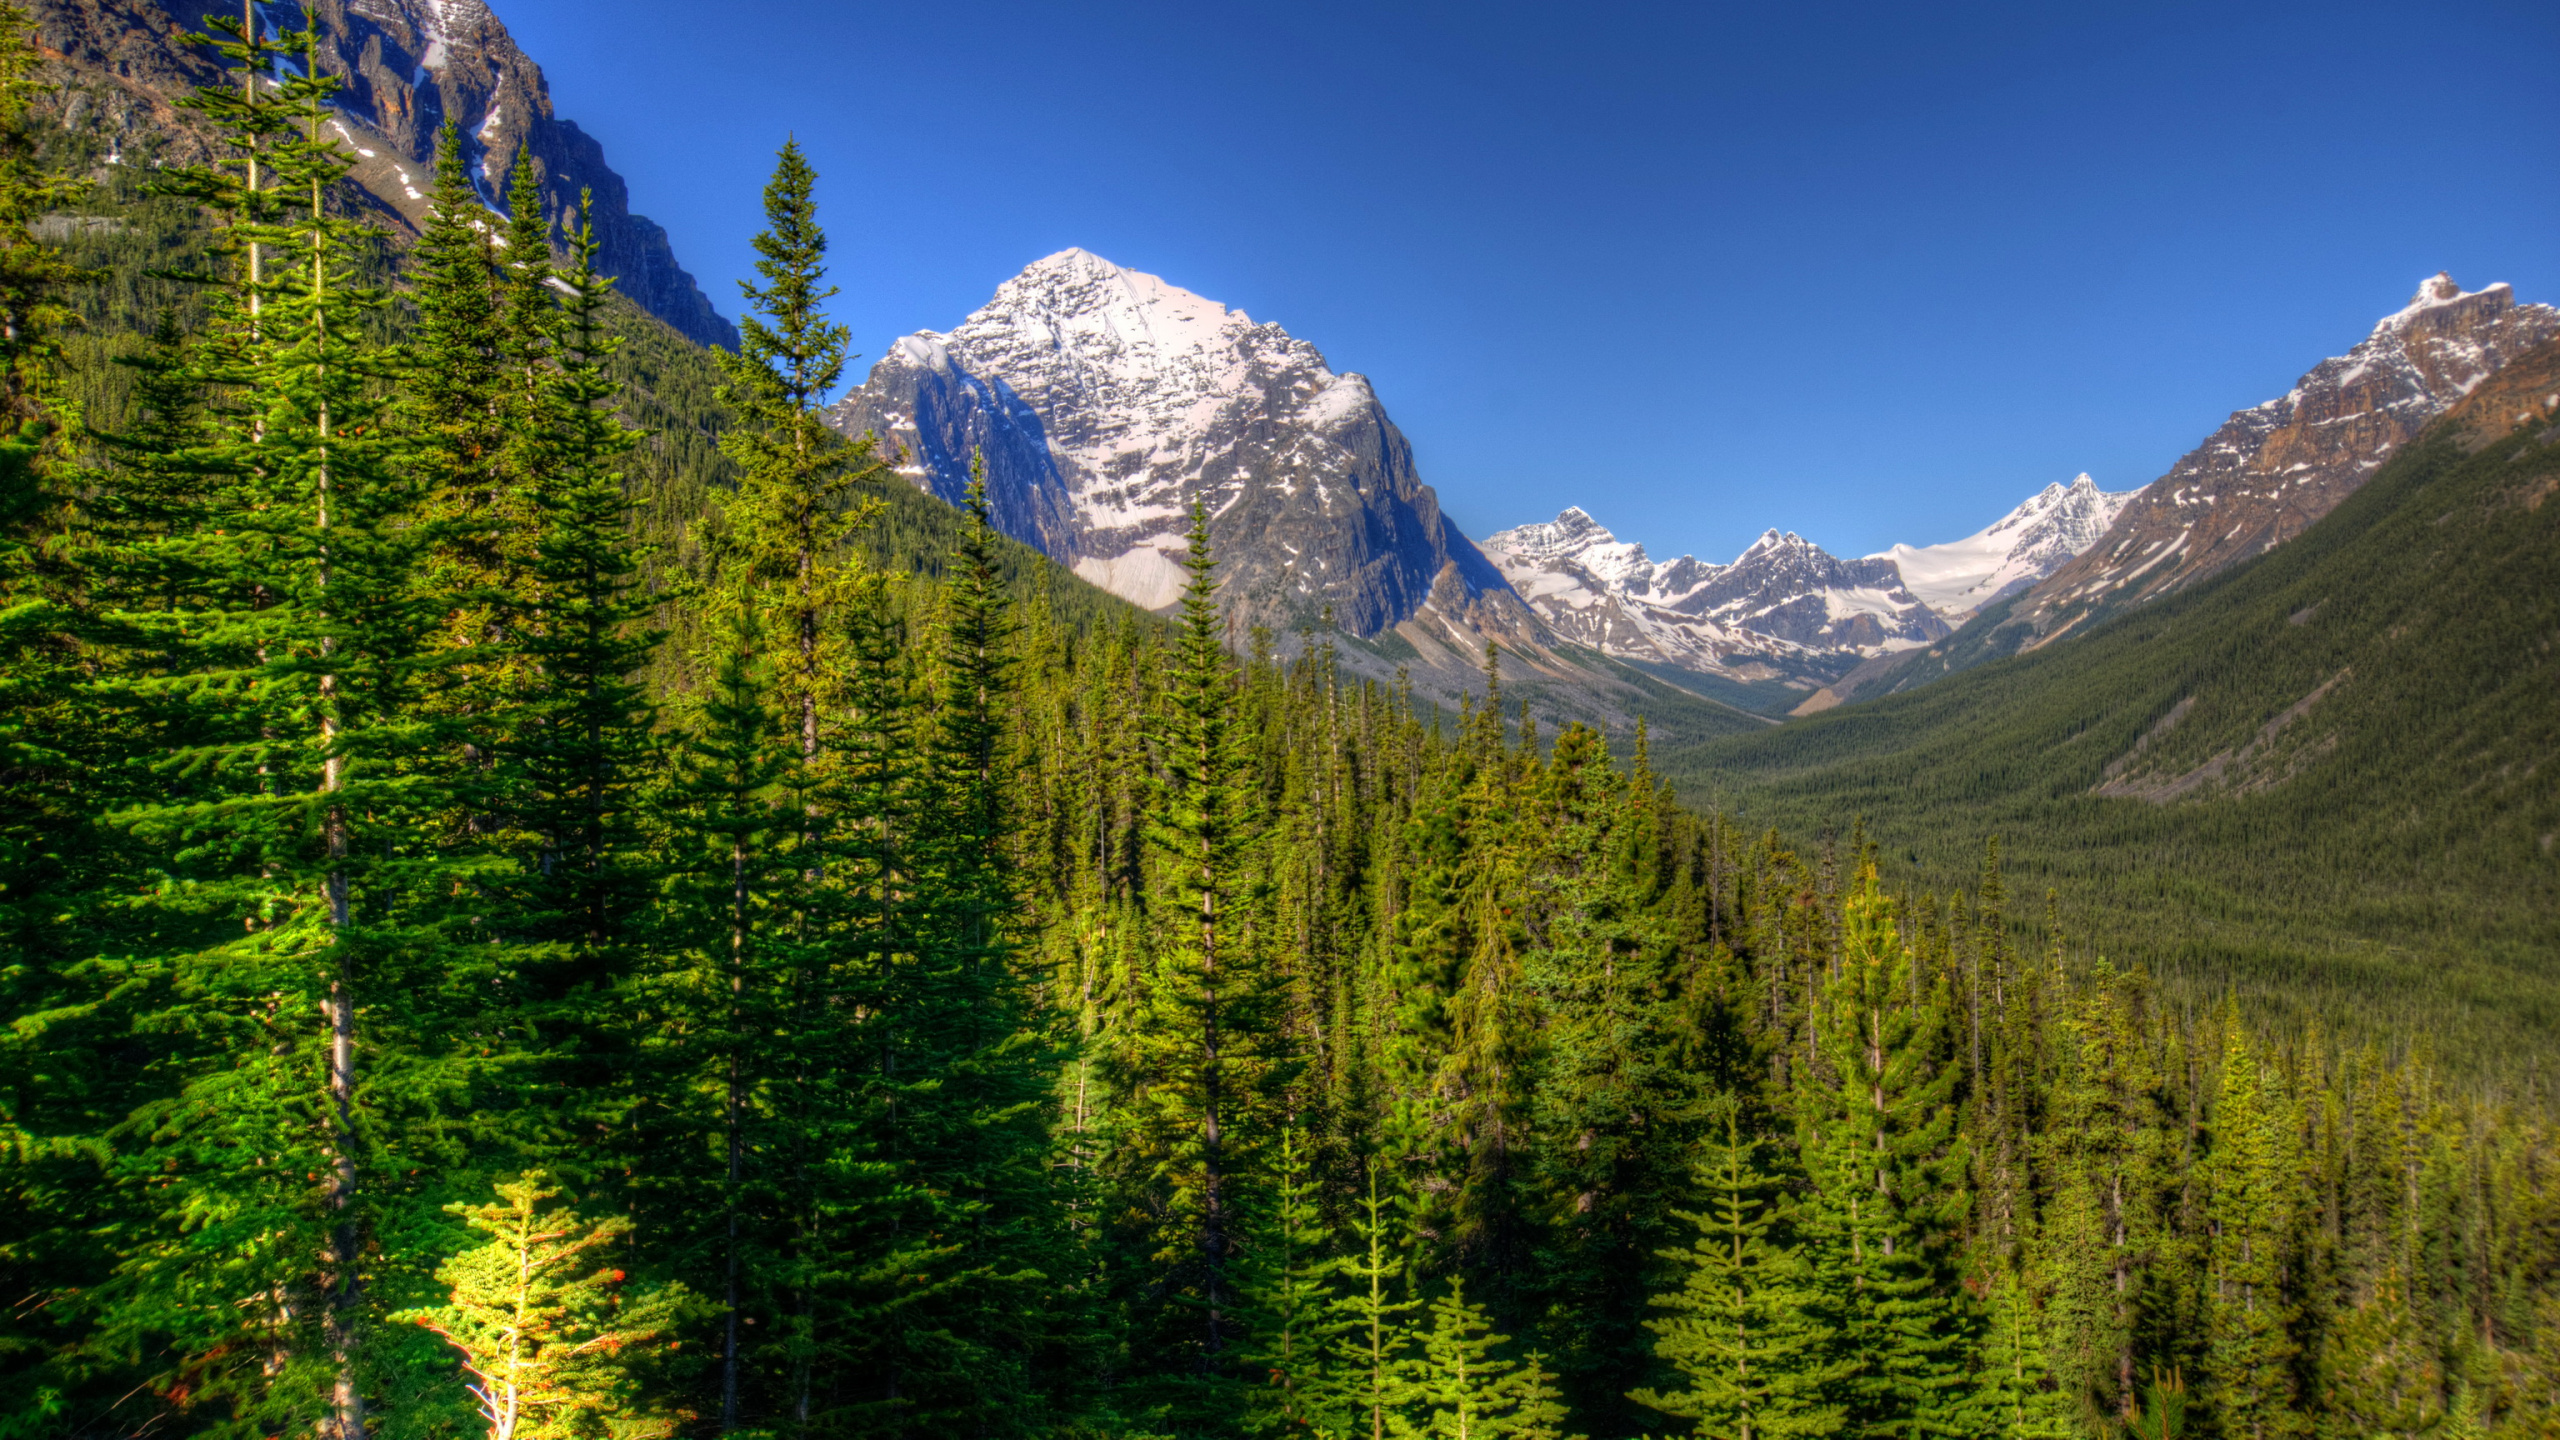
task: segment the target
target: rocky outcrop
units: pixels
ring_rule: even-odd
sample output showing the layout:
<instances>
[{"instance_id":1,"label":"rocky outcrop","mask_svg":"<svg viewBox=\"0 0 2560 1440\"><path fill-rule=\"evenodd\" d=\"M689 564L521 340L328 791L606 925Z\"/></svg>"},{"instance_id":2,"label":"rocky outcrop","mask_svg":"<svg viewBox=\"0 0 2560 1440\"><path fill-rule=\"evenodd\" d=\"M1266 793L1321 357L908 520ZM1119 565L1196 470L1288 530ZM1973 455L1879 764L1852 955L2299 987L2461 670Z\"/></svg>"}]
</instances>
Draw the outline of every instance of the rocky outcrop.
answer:
<instances>
[{"instance_id":1,"label":"rocky outcrop","mask_svg":"<svg viewBox=\"0 0 2560 1440\"><path fill-rule=\"evenodd\" d=\"M999 286L991 300L950 332L901 337L829 417L845 434L877 433L912 483L952 501L964 494L974 459L982 456L995 523L1100 586L1151 610L1179 599L1190 509L1203 506L1231 623L1286 632L1327 613L1352 636L1378 636L1431 611L1471 632L1525 634L1532 622L1494 566L1441 514L1435 492L1417 476L1410 447L1362 375L1333 372L1318 349L1281 328L1074 248L1038 261Z\"/></svg>"},{"instance_id":2,"label":"rocky outcrop","mask_svg":"<svg viewBox=\"0 0 2560 1440\"><path fill-rule=\"evenodd\" d=\"M664 229L631 209L626 183L607 165L599 142L553 111L545 79L482 0L308 0L321 41L318 67L343 79L334 126L356 162L352 178L386 215L412 231L424 215L437 132L448 117L459 123L482 200L502 210L509 172L519 153L530 153L549 216L573 212L583 191L593 191L601 267L626 295L698 343L735 345L737 333L677 262ZM172 103L221 73L209 51L189 40L210 0L33 0L40 44L48 62L49 104L68 124L98 131L122 150L158 145L172 159L199 160L208 154L197 117ZM288 0L250 10L269 30L300 28L306 13Z\"/></svg>"},{"instance_id":3,"label":"rocky outcrop","mask_svg":"<svg viewBox=\"0 0 2560 1440\"><path fill-rule=\"evenodd\" d=\"M2351 352L2316 365L2288 394L2237 413L2125 508L2099 543L2034 588L2014 607L2006 624L2026 627L2026 648L2049 642L2105 613L2189 586L2297 536L2356 489L2397 449L2517 356L2560 335L2560 310L2540 304L2518 305L2504 283L2467 293L2441 272L2424 283L2407 306L2384 319Z\"/></svg>"}]
</instances>

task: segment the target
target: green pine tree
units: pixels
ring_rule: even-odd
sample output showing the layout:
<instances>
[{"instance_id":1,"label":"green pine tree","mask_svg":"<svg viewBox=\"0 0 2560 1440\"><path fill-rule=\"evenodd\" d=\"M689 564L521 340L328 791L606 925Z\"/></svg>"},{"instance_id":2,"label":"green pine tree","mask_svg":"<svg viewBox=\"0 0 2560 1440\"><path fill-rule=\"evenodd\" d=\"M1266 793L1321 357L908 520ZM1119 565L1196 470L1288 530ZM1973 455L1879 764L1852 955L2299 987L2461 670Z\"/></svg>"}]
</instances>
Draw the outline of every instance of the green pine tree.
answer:
<instances>
[{"instance_id":1,"label":"green pine tree","mask_svg":"<svg viewBox=\"0 0 2560 1440\"><path fill-rule=\"evenodd\" d=\"M1401 1292L1408 1287L1407 1261L1395 1248L1403 1236L1403 1208L1382 1186L1382 1166L1373 1159L1367 1167L1367 1191L1350 1226L1357 1248L1339 1263L1338 1272L1348 1284L1333 1302L1333 1323L1339 1328L1324 1393L1311 1394L1309 1408L1314 1414L1339 1413L1350 1436L1376 1440L1403 1433L1405 1411L1410 1399L1411 1316L1422 1302Z\"/></svg>"},{"instance_id":2,"label":"green pine tree","mask_svg":"<svg viewBox=\"0 0 2560 1440\"><path fill-rule=\"evenodd\" d=\"M1482 1307L1466 1301L1462 1277L1452 1279L1448 1293L1429 1304L1430 1326L1419 1331L1404 1396L1409 1416L1401 1433L1439 1440L1562 1440L1566 1414L1552 1376L1535 1354L1514 1362L1498 1354L1509 1342L1494 1331Z\"/></svg>"},{"instance_id":3,"label":"green pine tree","mask_svg":"<svg viewBox=\"0 0 2560 1440\"><path fill-rule=\"evenodd\" d=\"M1963 1213L1960 1163L1953 1157L1955 1067L1948 1042L1949 988L1943 974L1923 985L1897 926L1895 909L1868 866L1844 905L1842 956L1837 975L1824 988L1814 1027L1821 1066L1800 1085L1802 1149L1812 1192L1804 1220L1816 1281L1835 1320L1838 1354L1851 1366L1835 1391L1849 1406L1849 1434L1912 1437L1962 1433L1969 1396L1975 1317L1952 1273L1950 1235Z\"/></svg>"},{"instance_id":4,"label":"green pine tree","mask_svg":"<svg viewBox=\"0 0 2560 1440\"><path fill-rule=\"evenodd\" d=\"M2307 1426L2294 1396L2293 1365L2299 1347L2290 1332L2291 1307L2287 1290L2287 1255L2295 1180L2285 1098L2250 1047L2237 1013L2226 1013L2220 1089L2212 1115L2209 1280L2203 1396L2223 1434L2231 1440L2264 1440L2299 1433Z\"/></svg>"},{"instance_id":5,"label":"green pine tree","mask_svg":"<svg viewBox=\"0 0 2560 1440\"><path fill-rule=\"evenodd\" d=\"M1680 1212L1699 1232L1688 1249L1664 1252L1684 1270L1683 1287L1653 1300L1671 1314L1649 1323L1659 1336L1654 1354L1682 1375L1684 1390L1638 1389L1632 1399L1691 1424L1688 1434L1734 1440L1837 1434L1846 1408L1833 1397L1849 1366L1834 1358L1836 1335L1823 1312L1800 1251L1776 1242L1780 1202L1775 1181L1758 1167L1759 1142L1743 1136L1738 1108L1727 1112L1717 1144L1700 1170L1708 1207L1702 1212Z\"/></svg>"}]
</instances>

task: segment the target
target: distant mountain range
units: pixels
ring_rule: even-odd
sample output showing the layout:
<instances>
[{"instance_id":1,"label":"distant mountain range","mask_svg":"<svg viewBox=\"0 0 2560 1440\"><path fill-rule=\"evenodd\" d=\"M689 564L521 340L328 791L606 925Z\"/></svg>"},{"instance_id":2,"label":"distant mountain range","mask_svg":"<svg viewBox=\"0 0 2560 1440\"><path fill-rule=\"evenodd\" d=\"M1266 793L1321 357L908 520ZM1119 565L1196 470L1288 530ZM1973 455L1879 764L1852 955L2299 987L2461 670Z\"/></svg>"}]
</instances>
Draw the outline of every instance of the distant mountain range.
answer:
<instances>
[{"instance_id":1,"label":"distant mountain range","mask_svg":"<svg viewBox=\"0 0 2560 1440\"><path fill-rule=\"evenodd\" d=\"M1367 378L1332 370L1317 347L1273 325L1077 248L1035 261L951 331L902 336L830 417L847 434L878 433L916 485L956 501L982 454L998 524L1102 588L1153 610L1177 599L1189 507L1204 505L1233 624L1286 636L1321 622L1429 665L1472 667L1488 638L1547 658L1589 651L1763 711L1824 709L1890 676L1945 672L1951 641L1991 624L2057 634L2105 594L2122 603L2171 590L2292 536L2360 482L2400 443L2512 356L2560 330L2560 311L2514 304L2505 286L2468 294L2440 275L2350 354L2316 367L2290 395L2240 414L2162 480L2135 492L2105 492L2087 475L2047 487L1972 536L1847 559L1773 528L1727 565L1686 556L1660 563L1579 508L1472 542L1447 519Z\"/></svg>"},{"instance_id":2,"label":"distant mountain range","mask_svg":"<svg viewBox=\"0 0 2560 1440\"><path fill-rule=\"evenodd\" d=\"M2052 488L1965 540L1844 560L1793 534L1771 530L1729 565L1684 558L1658 565L1579 510L1472 542L1447 519L1366 377L1332 370L1318 348L1278 327L1077 248L1032 263L953 329L901 336L829 417L846 434L879 434L914 484L956 502L982 455L997 524L1103 588L1153 610L1177 599L1189 507L1204 504L1234 623L1285 634L1327 617L1345 634L1473 655L1487 638L1535 648L1579 647L1667 672L1809 691L1871 657L1941 639L1982 600L2035 582L2093 542L2125 502L2086 479Z\"/></svg>"},{"instance_id":3,"label":"distant mountain range","mask_svg":"<svg viewBox=\"0 0 2560 1440\"><path fill-rule=\"evenodd\" d=\"M676 260L664 228L631 210L626 181L606 164L600 143L552 110L546 79L482 0L307 0L261 0L255 12L273 30L296 29L316 18L322 42L321 69L343 78L334 127L356 164L352 177L388 222L412 231L425 215L437 132L449 117L460 124L475 183L492 209L503 209L508 176L520 151L532 154L548 215L573 212L583 191L593 191L601 270L617 279L619 291L697 343L735 346L738 334ZM36 102L70 127L102 135L122 163L196 162L210 155L198 118L173 103L223 73L210 51L190 40L211 5L205 0L32 0L38 43L48 68Z\"/></svg>"}]
</instances>

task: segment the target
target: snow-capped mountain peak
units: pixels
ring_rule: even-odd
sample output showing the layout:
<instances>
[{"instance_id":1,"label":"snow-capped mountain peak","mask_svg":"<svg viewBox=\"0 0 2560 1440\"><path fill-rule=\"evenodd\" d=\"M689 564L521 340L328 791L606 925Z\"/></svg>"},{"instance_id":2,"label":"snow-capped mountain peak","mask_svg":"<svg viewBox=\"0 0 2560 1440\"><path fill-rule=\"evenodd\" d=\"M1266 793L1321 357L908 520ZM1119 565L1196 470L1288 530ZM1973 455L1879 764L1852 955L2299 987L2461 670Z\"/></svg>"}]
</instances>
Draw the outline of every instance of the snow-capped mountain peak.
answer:
<instances>
[{"instance_id":1,"label":"snow-capped mountain peak","mask_svg":"<svg viewBox=\"0 0 2560 1440\"><path fill-rule=\"evenodd\" d=\"M1580 507L1569 507L1550 522L1528 524L1487 537L1486 549L1500 549L1512 555L1554 567L1578 569L1605 585L1648 594L1659 570L1670 568L1654 566L1640 543L1622 542Z\"/></svg>"},{"instance_id":2,"label":"snow-capped mountain peak","mask_svg":"<svg viewBox=\"0 0 2560 1440\"><path fill-rule=\"evenodd\" d=\"M1241 623L1285 628L1331 607L1339 624L1362 636L1407 620L1427 603L1464 612L1495 593L1525 623L1497 573L1445 519L1366 377L1333 371L1315 345L1160 278L1073 247L1039 259L997 286L988 302L947 332L922 331L900 338L829 418L847 433L873 432L904 453L903 474L950 500L965 491L973 455L984 453L994 521L1101 587L1153 609L1178 597L1191 506L1204 505L1231 614Z\"/></svg>"},{"instance_id":3,"label":"snow-capped mountain peak","mask_svg":"<svg viewBox=\"0 0 2560 1440\"><path fill-rule=\"evenodd\" d=\"M2054 482L1975 535L1933 546L1896 545L1870 558L1892 560L1911 592L1951 620L1966 615L1988 603L2031 586L2095 544L2137 492L2105 493L2085 471L2068 486Z\"/></svg>"}]
</instances>

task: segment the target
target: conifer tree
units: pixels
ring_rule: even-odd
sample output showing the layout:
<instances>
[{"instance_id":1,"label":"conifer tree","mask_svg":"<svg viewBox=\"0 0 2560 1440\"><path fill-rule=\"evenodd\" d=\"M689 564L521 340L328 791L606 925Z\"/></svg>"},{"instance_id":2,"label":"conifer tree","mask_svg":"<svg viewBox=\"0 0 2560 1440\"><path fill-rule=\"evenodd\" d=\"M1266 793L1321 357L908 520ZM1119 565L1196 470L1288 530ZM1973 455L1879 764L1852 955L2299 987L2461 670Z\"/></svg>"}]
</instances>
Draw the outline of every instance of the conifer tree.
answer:
<instances>
[{"instance_id":1,"label":"conifer tree","mask_svg":"<svg viewBox=\"0 0 2560 1440\"><path fill-rule=\"evenodd\" d=\"M2272 1440L2305 1428L2294 1399L2292 1369L2299 1347L2290 1335L2286 1267L2293 1178L2283 1096L2271 1085L2265 1068L2250 1048L2237 1014L2226 1012L2220 1088L2213 1114L2214 1147L2211 1158L2210 1236L2204 1395L2223 1434L2233 1440Z\"/></svg>"},{"instance_id":2,"label":"conifer tree","mask_svg":"<svg viewBox=\"0 0 2560 1440\"><path fill-rule=\"evenodd\" d=\"M1177 641L1157 723L1163 774L1148 836L1162 860L1166 921L1139 1015L1132 1017L1133 1106L1160 1212L1158 1263L1167 1265L1198 1324L1188 1345L1203 1376L1225 1375L1237 1296L1231 1268L1266 1106L1280 1077L1269 971L1244 907L1242 863L1255 821L1236 710L1237 676L1227 652L1204 510L1194 505Z\"/></svg>"},{"instance_id":3,"label":"conifer tree","mask_svg":"<svg viewBox=\"0 0 2560 1440\"><path fill-rule=\"evenodd\" d=\"M723 508L735 583L780 586L772 608L782 656L776 678L783 704L792 711L803 761L815 761L819 744L819 708L828 666L821 649L846 582L842 542L867 516L867 507L849 504L860 486L886 473L867 439L849 444L826 424L819 410L841 380L846 358L846 331L826 318L822 307L837 291L825 283L826 236L816 217L815 173L795 141L787 141L763 197L767 228L755 239L761 283L739 282L750 309L740 322L741 348L717 354L726 381L720 396L737 418L720 443L740 471L739 487Z\"/></svg>"},{"instance_id":4,"label":"conifer tree","mask_svg":"<svg viewBox=\"0 0 2560 1440\"><path fill-rule=\"evenodd\" d=\"M443 1026L482 987L490 957L456 941L469 923L451 907L471 863L447 853L435 823L453 794L434 759L441 746L424 708L438 598L419 586L418 486L378 421L390 359L368 337L367 318L383 301L351 277L365 234L332 207L347 162L327 125L336 80L316 73L310 34L267 37L246 22L214 21L241 84L198 96L240 159L173 175L172 185L228 218L228 275L206 377L227 391L225 432L207 451L215 479L190 531L145 542L182 553L191 589L174 603L111 618L170 660L131 688L175 709L157 765L171 783L109 817L154 850L169 987L152 1027L224 1038L219 1046L172 1055L172 1083L131 1121L130 1174L154 1174L161 1214L202 1222L129 1256L113 1292L118 1332L160 1335L243 1415L361 1436L370 1392L394 1357L375 1351L378 1291L430 1256L372 1257L378 1223L419 1176L451 1164L456 1133L425 1098L469 1082ZM158 555L101 554L100 568L170 570Z\"/></svg>"},{"instance_id":5,"label":"conifer tree","mask_svg":"<svg viewBox=\"0 0 2560 1440\"><path fill-rule=\"evenodd\" d=\"M1815 1027L1821 1066L1800 1085L1802 1149L1812 1191L1804 1222L1825 1304L1837 1317L1839 1354L1852 1365L1836 1392L1848 1401L1850 1434L1903 1437L1960 1433L1965 1423L1974 1318L1952 1274L1946 1236L1963 1214L1958 1162L1953 1158L1955 1069L1947 1052L1948 986L1941 976L1924 988L1871 866L1863 869L1845 904L1842 964L1826 989Z\"/></svg>"},{"instance_id":6,"label":"conifer tree","mask_svg":"<svg viewBox=\"0 0 2560 1440\"><path fill-rule=\"evenodd\" d=\"M625 1294L626 1273L609 1262L612 1251L627 1246L631 1223L620 1216L589 1222L567 1208L547 1204L561 1193L535 1170L496 1187L498 1203L447 1205L487 1242L447 1259L435 1276L450 1292L443 1303L401 1311L388 1318L429 1330L457 1352L490 1440L577 1440L603 1434L618 1440L663 1440L676 1434L684 1416L656 1411L638 1391L636 1368L688 1313L692 1298L678 1285L663 1285L637 1295Z\"/></svg>"},{"instance_id":7,"label":"conifer tree","mask_svg":"<svg viewBox=\"0 0 2560 1440\"><path fill-rule=\"evenodd\" d=\"M1989 1301L1990 1323L1981 1352L1977 1423L2006 1440L2072 1440L2078 1433L2072 1400L2054 1383L2044 1321L2027 1286L2015 1273L2003 1271L1996 1280Z\"/></svg>"},{"instance_id":8,"label":"conifer tree","mask_svg":"<svg viewBox=\"0 0 2560 1440\"><path fill-rule=\"evenodd\" d=\"M1422 1306L1418 1299L1397 1293L1407 1287L1407 1261L1394 1251L1401 1235L1401 1206L1382 1188L1382 1166L1373 1159L1367 1167L1367 1190L1350 1225L1357 1248L1340 1262L1338 1272L1348 1284L1334 1302L1335 1322L1339 1327L1329 1393L1312 1396L1310 1409L1320 1415L1330 1408L1345 1417L1349 1435L1375 1440L1402 1433L1404 1411L1410 1399L1409 1354L1414 1333L1409 1316Z\"/></svg>"},{"instance_id":9,"label":"conifer tree","mask_svg":"<svg viewBox=\"0 0 2560 1440\"><path fill-rule=\"evenodd\" d=\"M1439 1440L1562 1440L1566 1412L1553 1381L1537 1355L1513 1362L1498 1353L1509 1341L1494 1331L1482 1308L1465 1300L1463 1277L1453 1278L1448 1293L1429 1304L1430 1326L1420 1330L1405 1393L1411 1417L1404 1433Z\"/></svg>"},{"instance_id":10,"label":"conifer tree","mask_svg":"<svg viewBox=\"0 0 2560 1440\"><path fill-rule=\"evenodd\" d=\"M1241 1288L1254 1316L1245 1356L1258 1382L1270 1390L1249 1418L1256 1428L1285 1434L1342 1432L1348 1422L1338 1413L1342 1389L1333 1371L1349 1320L1335 1311L1333 1278L1339 1265L1330 1252L1332 1235L1322 1213L1321 1189L1305 1131L1293 1125L1282 1130L1273 1175L1274 1201L1264 1212L1253 1243L1244 1249Z\"/></svg>"},{"instance_id":11,"label":"conifer tree","mask_svg":"<svg viewBox=\"0 0 2560 1440\"><path fill-rule=\"evenodd\" d=\"M557 948L564 971L547 988L546 1001L572 989L608 990L630 968L616 956L655 884L651 866L640 852L639 795L654 753L655 709L635 678L664 635L646 625L653 604L638 583L649 550L631 539L631 505L619 465L637 440L610 409L619 389L606 372L620 341L606 332L602 316L613 282L595 271L597 247L590 207L571 238L571 265L555 277L565 291L555 315L540 316L554 360L538 396L544 403L517 431L520 502L534 524L524 561L528 601L515 645L529 663L506 737L515 825L527 836L531 853L521 857L524 924L533 940Z\"/></svg>"},{"instance_id":12,"label":"conifer tree","mask_svg":"<svg viewBox=\"0 0 2560 1440\"><path fill-rule=\"evenodd\" d=\"M1691 1424L1690 1434L1739 1440L1834 1434L1843 1423L1846 1408L1829 1394L1850 1366L1834 1357L1835 1334L1820 1306L1800 1251L1776 1243L1779 1201L1774 1180L1758 1168L1759 1142L1743 1136L1738 1107L1725 1114L1721 1133L1702 1168L1707 1209L1680 1213L1698 1232L1687 1249L1664 1252L1685 1271L1681 1289L1655 1297L1653 1304L1672 1313L1650 1324L1659 1335L1655 1355L1678 1371L1687 1385L1679 1391L1637 1390L1632 1399Z\"/></svg>"}]
</instances>

